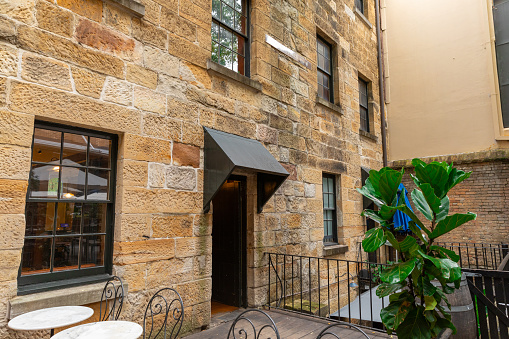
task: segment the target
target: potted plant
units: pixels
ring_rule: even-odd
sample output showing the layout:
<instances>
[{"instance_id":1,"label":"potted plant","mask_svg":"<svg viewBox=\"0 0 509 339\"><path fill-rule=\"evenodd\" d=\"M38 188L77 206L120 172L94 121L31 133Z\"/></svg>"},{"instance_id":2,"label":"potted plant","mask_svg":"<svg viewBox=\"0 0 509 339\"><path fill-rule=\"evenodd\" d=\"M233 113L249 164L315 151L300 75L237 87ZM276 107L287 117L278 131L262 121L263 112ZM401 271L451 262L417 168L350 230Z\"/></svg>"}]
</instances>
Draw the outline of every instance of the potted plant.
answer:
<instances>
[{"instance_id":1,"label":"potted plant","mask_svg":"<svg viewBox=\"0 0 509 339\"><path fill-rule=\"evenodd\" d=\"M416 174L411 176L417 187L410 193L413 204L426 220L420 220L405 203L405 199L397 199L398 188L405 170L399 171L386 167L378 171L372 170L363 187L358 190L361 194L370 199L378 206L377 210L364 210L362 214L378 223L378 227L368 230L362 243L365 252L374 252L388 241L400 254L400 260L381 272L380 277L382 282L378 287L376 293L379 298L389 296L390 304L381 311L381 318L390 335L395 330L399 338L433 338L449 328L456 334L456 329L451 320L451 316L443 306L443 302L451 308L446 295L452 293L459 287L462 274L458 264L459 256L453 251L433 244L437 239L467 222L475 219L477 214L471 213L449 215L449 199L447 195L452 188L470 176L471 172L466 173L444 162L432 162L428 164L416 158L412 162ZM410 217L409 227L414 235L408 235L401 241L396 240L396 229L391 221L396 211L401 211ZM434 279L439 282L433 284Z\"/></svg>"}]
</instances>

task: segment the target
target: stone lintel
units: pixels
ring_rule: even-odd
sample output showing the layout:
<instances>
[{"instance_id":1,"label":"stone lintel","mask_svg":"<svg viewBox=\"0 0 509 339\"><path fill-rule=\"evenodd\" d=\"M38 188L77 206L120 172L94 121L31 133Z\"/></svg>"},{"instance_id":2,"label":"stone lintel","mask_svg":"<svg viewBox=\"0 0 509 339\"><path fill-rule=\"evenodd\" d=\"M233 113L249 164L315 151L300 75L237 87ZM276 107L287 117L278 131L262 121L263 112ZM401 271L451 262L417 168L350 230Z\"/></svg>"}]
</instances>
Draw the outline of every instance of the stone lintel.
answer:
<instances>
[{"instance_id":1,"label":"stone lintel","mask_svg":"<svg viewBox=\"0 0 509 339\"><path fill-rule=\"evenodd\" d=\"M131 14L138 17L141 17L145 15L145 6L139 2L135 0L108 0L108 2L110 2L125 10Z\"/></svg>"},{"instance_id":2,"label":"stone lintel","mask_svg":"<svg viewBox=\"0 0 509 339\"><path fill-rule=\"evenodd\" d=\"M475 163L495 161L509 161L509 149L494 149L496 150L491 150L468 153L455 154L451 155L444 155L420 158L422 160L427 163L429 163L433 161L444 162L444 161L449 163L453 162L456 164L462 164ZM389 162L389 166L395 168L412 167L411 163L412 159L406 159L402 160L397 160Z\"/></svg>"},{"instance_id":3,"label":"stone lintel","mask_svg":"<svg viewBox=\"0 0 509 339\"><path fill-rule=\"evenodd\" d=\"M250 78L240 74L221 65L216 63L209 59L207 62L207 70L211 71L216 73L227 77L243 84L253 89L258 92L262 90L262 85L260 82L250 79Z\"/></svg>"},{"instance_id":4,"label":"stone lintel","mask_svg":"<svg viewBox=\"0 0 509 339\"><path fill-rule=\"evenodd\" d=\"M88 285L48 291L15 297L9 301L8 319L11 319L21 314L44 308L62 306L80 306L100 302L105 283L98 283ZM125 294L124 298L126 298L128 293L128 282L123 280L124 292ZM117 286L119 282L115 282L115 286Z\"/></svg>"}]
</instances>

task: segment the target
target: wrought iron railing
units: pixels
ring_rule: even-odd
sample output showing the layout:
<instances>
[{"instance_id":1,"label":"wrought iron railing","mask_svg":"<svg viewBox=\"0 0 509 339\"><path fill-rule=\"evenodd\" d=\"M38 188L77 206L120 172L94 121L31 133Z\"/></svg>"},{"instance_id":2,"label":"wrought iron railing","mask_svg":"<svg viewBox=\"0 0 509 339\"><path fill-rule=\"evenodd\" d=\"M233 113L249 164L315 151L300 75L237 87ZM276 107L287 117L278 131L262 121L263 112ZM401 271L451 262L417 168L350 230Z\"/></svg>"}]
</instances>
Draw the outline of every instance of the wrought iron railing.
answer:
<instances>
[{"instance_id":1,"label":"wrought iron railing","mask_svg":"<svg viewBox=\"0 0 509 339\"><path fill-rule=\"evenodd\" d=\"M376 295L376 287L379 283L379 272L385 264L371 263L359 261L322 258L316 257L270 253L265 253L268 257L268 274L269 282L267 307L279 309L304 314L314 317L350 322L359 326L379 330L384 330L379 315L380 309L389 304L388 298L379 299Z\"/></svg>"},{"instance_id":2,"label":"wrought iron railing","mask_svg":"<svg viewBox=\"0 0 509 339\"><path fill-rule=\"evenodd\" d=\"M437 242L435 244L455 251L460 257L459 264L463 269L482 269L497 270L502 261L509 251L509 244L478 243L458 242Z\"/></svg>"}]
</instances>

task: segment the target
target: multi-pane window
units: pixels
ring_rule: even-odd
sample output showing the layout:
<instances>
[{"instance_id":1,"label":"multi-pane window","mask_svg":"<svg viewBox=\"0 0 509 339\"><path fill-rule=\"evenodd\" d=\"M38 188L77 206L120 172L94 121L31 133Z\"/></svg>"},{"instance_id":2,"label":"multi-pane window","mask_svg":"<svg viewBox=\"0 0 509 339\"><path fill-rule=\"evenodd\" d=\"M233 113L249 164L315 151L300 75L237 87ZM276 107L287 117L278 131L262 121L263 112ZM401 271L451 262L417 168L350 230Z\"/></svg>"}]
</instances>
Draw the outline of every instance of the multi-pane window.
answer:
<instances>
[{"instance_id":1,"label":"multi-pane window","mask_svg":"<svg viewBox=\"0 0 509 339\"><path fill-rule=\"evenodd\" d=\"M324 234L324 243L337 243L337 227L336 204L335 179L334 175L323 174L322 181L323 205L323 212Z\"/></svg>"},{"instance_id":2,"label":"multi-pane window","mask_svg":"<svg viewBox=\"0 0 509 339\"><path fill-rule=\"evenodd\" d=\"M332 68L331 45L327 44L324 40L317 36L317 67L318 89L318 96L328 101L333 102L332 79Z\"/></svg>"},{"instance_id":3,"label":"multi-pane window","mask_svg":"<svg viewBox=\"0 0 509 339\"><path fill-rule=\"evenodd\" d=\"M26 227L20 275L20 285L64 279L93 274L107 273L106 267L111 264L111 255L106 255L111 249L111 238L113 214L115 156L116 150L116 137L112 135L36 123L33 140L31 168L26 206Z\"/></svg>"},{"instance_id":4,"label":"multi-pane window","mask_svg":"<svg viewBox=\"0 0 509 339\"><path fill-rule=\"evenodd\" d=\"M358 10L362 13L364 14L364 0L355 0L355 5Z\"/></svg>"},{"instance_id":5,"label":"multi-pane window","mask_svg":"<svg viewBox=\"0 0 509 339\"><path fill-rule=\"evenodd\" d=\"M368 101L368 83L363 80L359 78L359 95L360 117L360 129L367 132L370 132Z\"/></svg>"},{"instance_id":6,"label":"multi-pane window","mask_svg":"<svg viewBox=\"0 0 509 339\"><path fill-rule=\"evenodd\" d=\"M248 48L248 15L247 0L212 0L212 26L211 30L212 42L212 61L218 63L243 75L248 76Z\"/></svg>"}]
</instances>

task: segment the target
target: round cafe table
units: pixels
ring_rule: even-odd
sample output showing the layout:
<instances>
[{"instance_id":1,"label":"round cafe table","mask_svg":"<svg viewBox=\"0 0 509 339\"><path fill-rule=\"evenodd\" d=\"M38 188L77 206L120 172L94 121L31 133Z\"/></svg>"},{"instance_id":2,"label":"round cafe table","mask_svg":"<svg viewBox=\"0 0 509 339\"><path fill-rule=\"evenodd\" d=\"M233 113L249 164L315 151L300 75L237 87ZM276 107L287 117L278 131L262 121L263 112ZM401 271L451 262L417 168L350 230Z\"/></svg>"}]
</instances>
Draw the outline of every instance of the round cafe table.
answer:
<instances>
[{"instance_id":1,"label":"round cafe table","mask_svg":"<svg viewBox=\"0 0 509 339\"><path fill-rule=\"evenodd\" d=\"M126 321L100 321L102 322L89 323L69 328L58 333L51 338L55 339L135 339L141 336L143 332L143 328L137 323Z\"/></svg>"},{"instance_id":2,"label":"round cafe table","mask_svg":"<svg viewBox=\"0 0 509 339\"><path fill-rule=\"evenodd\" d=\"M14 330L22 331L51 330L51 336L54 332L54 329L71 325L78 323L91 317L94 313L93 309L83 306L62 306L60 307L56 307L41 309L23 314L16 317L9 321L8 327Z\"/></svg>"}]
</instances>

